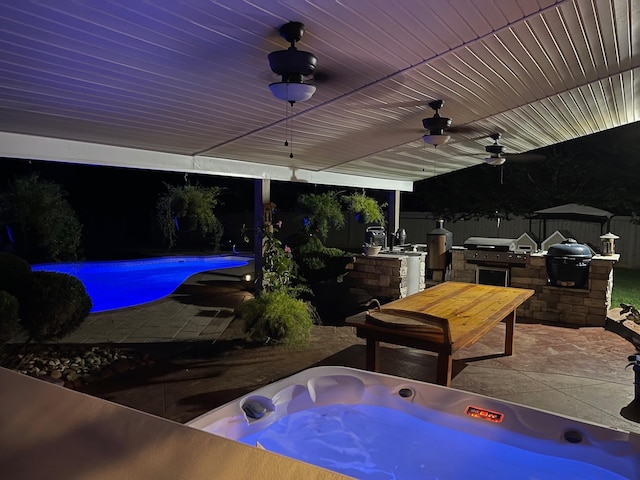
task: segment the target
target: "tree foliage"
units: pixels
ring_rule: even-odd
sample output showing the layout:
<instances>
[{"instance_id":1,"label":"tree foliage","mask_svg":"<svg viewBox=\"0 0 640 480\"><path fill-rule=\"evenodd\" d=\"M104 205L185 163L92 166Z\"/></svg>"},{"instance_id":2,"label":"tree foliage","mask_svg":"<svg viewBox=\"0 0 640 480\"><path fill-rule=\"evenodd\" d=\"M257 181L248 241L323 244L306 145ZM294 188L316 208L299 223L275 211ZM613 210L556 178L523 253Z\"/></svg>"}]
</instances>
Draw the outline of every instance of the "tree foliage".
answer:
<instances>
[{"instance_id":1,"label":"tree foliage","mask_svg":"<svg viewBox=\"0 0 640 480\"><path fill-rule=\"evenodd\" d=\"M0 195L0 212L3 222L10 227L13 238L14 252L31 262L60 261L77 260L82 239L82 227L74 210L65 197L66 193L58 184L40 178L37 172L27 176L18 176L11 181L7 190Z\"/></svg>"}]
</instances>

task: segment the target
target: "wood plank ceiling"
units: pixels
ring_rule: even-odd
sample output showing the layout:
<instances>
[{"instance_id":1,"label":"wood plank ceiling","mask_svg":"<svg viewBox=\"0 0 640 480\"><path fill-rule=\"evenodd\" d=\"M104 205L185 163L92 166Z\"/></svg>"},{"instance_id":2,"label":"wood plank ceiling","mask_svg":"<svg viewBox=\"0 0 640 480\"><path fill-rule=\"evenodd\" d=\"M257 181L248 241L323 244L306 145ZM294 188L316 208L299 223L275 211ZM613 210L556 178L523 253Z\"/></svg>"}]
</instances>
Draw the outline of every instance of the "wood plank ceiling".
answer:
<instances>
[{"instance_id":1,"label":"wood plank ceiling","mask_svg":"<svg viewBox=\"0 0 640 480\"><path fill-rule=\"evenodd\" d=\"M411 190L413 182L482 163L490 134L500 132L507 152L525 152L640 120L640 0L343 0L301 0L51 1L3 0L0 11L0 157L31 158L182 171ZM272 96L267 85L280 79L270 71L266 55L289 46L278 34L278 27L289 21L303 22L307 29L297 47L318 57L316 92L309 100L292 106ZM435 99L445 100L440 115L452 118L451 141L436 148L423 142L422 119L435 113L426 104Z\"/></svg>"}]
</instances>

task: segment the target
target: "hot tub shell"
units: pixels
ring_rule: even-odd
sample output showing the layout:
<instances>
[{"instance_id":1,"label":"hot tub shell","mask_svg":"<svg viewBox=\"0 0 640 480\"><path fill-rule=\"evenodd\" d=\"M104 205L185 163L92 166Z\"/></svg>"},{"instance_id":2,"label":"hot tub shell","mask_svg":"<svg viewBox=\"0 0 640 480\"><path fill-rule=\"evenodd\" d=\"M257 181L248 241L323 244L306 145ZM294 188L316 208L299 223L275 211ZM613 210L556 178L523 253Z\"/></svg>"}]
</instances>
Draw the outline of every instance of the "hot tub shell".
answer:
<instances>
[{"instance_id":1,"label":"hot tub shell","mask_svg":"<svg viewBox=\"0 0 640 480\"><path fill-rule=\"evenodd\" d=\"M607 427L497 399L437 385L346 367L314 367L259 389L234 401L212 410L188 422L188 426L237 441L266 428L284 416L319 406L343 404L371 405L390 408L407 413L424 421L538 453L587 463L612 472L624 478L640 478L640 435Z\"/></svg>"}]
</instances>

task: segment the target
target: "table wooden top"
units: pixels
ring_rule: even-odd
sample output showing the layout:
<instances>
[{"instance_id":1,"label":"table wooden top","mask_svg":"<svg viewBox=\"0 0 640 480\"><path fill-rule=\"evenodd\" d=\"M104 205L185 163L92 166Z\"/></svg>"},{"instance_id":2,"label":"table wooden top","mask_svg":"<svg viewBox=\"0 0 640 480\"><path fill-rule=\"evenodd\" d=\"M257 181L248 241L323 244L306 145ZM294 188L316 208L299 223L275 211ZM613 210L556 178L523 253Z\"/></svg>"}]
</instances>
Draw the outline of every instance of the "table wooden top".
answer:
<instances>
[{"instance_id":1,"label":"table wooden top","mask_svg":"<svg viewBox=\"0 0 640 480\"><path fill-rule=\"evenodd\" d=\"M373 328L387 328L404 332L409 335L433 337L433 340L447 341L451 344L459 343L464 344L471 338L486 331L505 319L534 294L535 290L448 281L383 305L378 309L371 309L366 312L365 318L348 322L357 326L368 324Z\"/></svg>"}]
</instances>

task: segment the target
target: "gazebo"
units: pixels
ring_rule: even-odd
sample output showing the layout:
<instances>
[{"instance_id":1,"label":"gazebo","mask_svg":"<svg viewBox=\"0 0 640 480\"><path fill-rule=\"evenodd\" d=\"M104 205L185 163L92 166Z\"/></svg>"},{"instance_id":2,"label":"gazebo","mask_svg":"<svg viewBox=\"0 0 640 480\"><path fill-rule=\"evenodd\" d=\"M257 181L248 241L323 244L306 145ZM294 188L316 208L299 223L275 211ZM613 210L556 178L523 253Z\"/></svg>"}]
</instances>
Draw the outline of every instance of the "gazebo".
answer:
<instances>
[{"instance_id":1,"label":"gazebo","mask_svg":"<svg viewBox=\"0 0 640 480\"><path fill-rule=\"evenodd\" d=\"M614 214L610 212L586 205L571 203L535 211L533 215L529 219L529 230L532 230L532 220L536 219L542 221L542 233L539 238L547 238L546 221L550 219L555 219L574 220L601 224L601 235L610 230L610 222Z\"/></svg>"}]
</instances>

